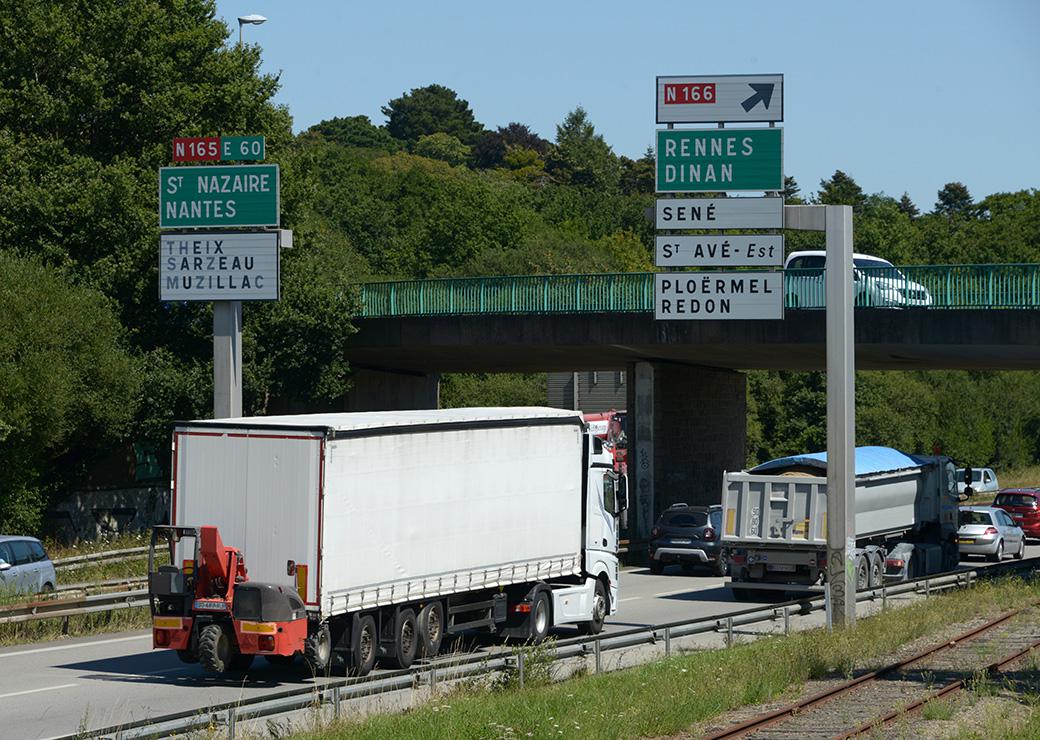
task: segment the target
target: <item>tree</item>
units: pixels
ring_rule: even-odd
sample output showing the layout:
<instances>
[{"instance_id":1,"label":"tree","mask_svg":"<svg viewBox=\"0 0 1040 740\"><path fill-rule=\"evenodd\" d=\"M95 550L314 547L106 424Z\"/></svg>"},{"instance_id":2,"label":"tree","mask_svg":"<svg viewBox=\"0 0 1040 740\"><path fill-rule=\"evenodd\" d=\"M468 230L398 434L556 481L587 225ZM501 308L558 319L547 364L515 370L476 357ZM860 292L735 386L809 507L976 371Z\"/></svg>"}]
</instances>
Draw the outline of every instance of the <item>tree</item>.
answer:
<instances>
[{"instance_id":1,"label":"tree","mask_svg":"<svg viewBox=\"0 0 1040 740\"><path fill-rule=\"evenodd\" d=\"M933 211L936 215L948 217L968 217L973 215L974 207L973 201L967 187L959 182L952 182L946 184L938 193L938 198Z\"/></svg>"},{"instance_id":2,"label":"tree","mask_svg":"<svg viewBox=\"0 0 1040 740\"><path fill-rule=\"evenodd\" d=\"M602 136L596 132L584 109L580 106L569 113L557 127L555 144L547 159L547 171L562 182L598 190L614 190L619 186L620 168L617 158Z\"/></svg>"},{"instance_id":3,"label":"tree","mask_svg":"<svg viewBox=\"0 0 1040 740\"><path fill-rule=\"evenodd\" d=\"M544 156L549 147L549 142L540 137L523 124L513 122L494 131L485 132L474 145L472 155L473 166L480 169L489 169L506 166L505 159L509 148L530 150L540 157Z\"/></svg>"},{"instance_id":4,"label":"tree","mask_svg":"<svg viewBox=\"0 0 1040 740\"><path fill-rule=\"evenodd\" d=\"M464 164L471 150L456 137L442 132L421 136L412 150L417 155L446 162L452 166Z\"/></svg>"},{"instance_id":5,"label":"tree","mask_svg":"<svg viewBox=\"0 0 1040 740\"><path fill-rule=\"evenodd\" d=\"M450 134L468 146L474 145L485 128L476 121L467 101L458 97L455 91L436 83L422 88L416 88L398 98L392 100L380 110L387 118L386 130L395 138L410 145L415 144L422 136L437 133Z\"/></svg>"},{"instance_id":6,"label":"tree","mask_svg":"<svg viewBox=\"0 0 1040 740\"><path fill-rule=\"evenodd\" d=\"M652 147L648 147L643 156L637 160L632 160L626 157L620 157L621 173L620 182L621 190L625 195L648 194L654 194L656 185L656 158Z\"/></svg>"},{"instance_id":7,"label":"tree","mask_svg":"<svg viewBox=\"0 0 1040 740\"><path fill-rule=\"evenodd\" d=\"M912 200L907 192L904 192L898 202L898 207L901 212L912 218L916 218L919 214L919 210Z\"/></svg>"},{"instance_id":8,"label":"tree","mask_svg":"<svg viewBox=\"0 0 1040 740\"><path fill-rule=\"evenodd\" d=\"M74 476L84 459L72 452L88 443L96 450L119 439L132 418L138 379L135 364L125 347L124 333L110 302L97 291L71 283L56 270L35 259L20 258L0 250L0 531L36 532L46 504L56 485Z\"/></svg>"},{"instance_id":9,"label":"tree","mask_svg":"<svg viewBox=\"0 0 1040 740\"><path fill-rule=\"evenodd\" d=\"M305 134L315 134L320 135L329 141L344 146L382 150L390 152L397 151L400 147L400 143L390 135L388 131L384 128L373 125L368 117L363 115L333 118L321 122L310 127Z\"/></svg>"},{"instance_id":10,"label":"tree","mask_svg":"<svg viewBox=\"0 0 1040 740\"><path fill-rule=\"evenodd\" d=\"M797 204L802 202L800 197L798 195L800 189L794 177L788 176L784 176L784 186L781 195L789 204Z\"/></svg>"},{"instance_id":11,"label":"tree","mask_svg":"<svg viewBox=\"0 0 1040 740\"><path fill-rule=\"evenodd\" d=\"M820 180L820 190L817 196L817 203L831 205L850 205L858 210L863 206L866 200L866 196L858 184L849 175L838 169L830 179Z\"/></svg>"}]
</instances>

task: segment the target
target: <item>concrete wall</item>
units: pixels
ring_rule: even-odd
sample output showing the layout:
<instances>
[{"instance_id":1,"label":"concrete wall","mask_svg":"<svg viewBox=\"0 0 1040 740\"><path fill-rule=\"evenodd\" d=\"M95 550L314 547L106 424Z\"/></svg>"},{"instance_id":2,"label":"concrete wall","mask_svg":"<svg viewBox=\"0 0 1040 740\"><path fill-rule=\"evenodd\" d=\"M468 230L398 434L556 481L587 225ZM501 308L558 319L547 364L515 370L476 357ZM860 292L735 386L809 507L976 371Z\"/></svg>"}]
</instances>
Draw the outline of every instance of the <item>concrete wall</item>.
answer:
<instances>
[{"instance_id":1,"label":"concrete wall","mask_svg":"<svg viewBox=\"0 0 1040 740\"><path fill-rule=\"evenodd\" d=\"M614 410L624 410L626 406L626 371L613 369L614 370L585 370L577 372L555 372L547 374L547 402L550 407L572 409L577 409L587 413L596 413ZM577 388L577 398L575 398L575 388Z\"/></svg>"},{"instance_id":2,"label":"concrete wall","mask_svg":"<svg viewBox=\"0 0 1040 740\"><path fill-rule=\"evenodd\" d=\"M144 531L156 524L169 524L170 492L167 484L156 484L114 489L105 489L74 492L54 504L45 514L44 526L48 534L62 541L93 540L103 536L113 536L129 532Z\"/></svg>"}]
</instances>

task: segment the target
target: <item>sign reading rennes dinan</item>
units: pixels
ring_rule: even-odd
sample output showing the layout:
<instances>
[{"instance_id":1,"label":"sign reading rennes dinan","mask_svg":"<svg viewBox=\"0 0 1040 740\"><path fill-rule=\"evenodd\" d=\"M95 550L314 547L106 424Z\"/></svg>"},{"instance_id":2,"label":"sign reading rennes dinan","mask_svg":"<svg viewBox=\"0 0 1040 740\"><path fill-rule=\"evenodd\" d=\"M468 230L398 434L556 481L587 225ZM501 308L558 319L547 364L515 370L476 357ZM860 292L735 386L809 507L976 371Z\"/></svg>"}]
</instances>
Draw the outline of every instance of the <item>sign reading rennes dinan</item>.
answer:
<instances>
[{"instance_id":1,"label":"sign reading rennes dinan","mask_svg":"<svg viewBox=\"0 0 1040 740\"><path fill-rule=\"evenodd\" d=\"M277 232L233 232L229 233L167 232L160 237L160 301L173 301L279 300L280 254Z\"/></svg>"}]
</instances>

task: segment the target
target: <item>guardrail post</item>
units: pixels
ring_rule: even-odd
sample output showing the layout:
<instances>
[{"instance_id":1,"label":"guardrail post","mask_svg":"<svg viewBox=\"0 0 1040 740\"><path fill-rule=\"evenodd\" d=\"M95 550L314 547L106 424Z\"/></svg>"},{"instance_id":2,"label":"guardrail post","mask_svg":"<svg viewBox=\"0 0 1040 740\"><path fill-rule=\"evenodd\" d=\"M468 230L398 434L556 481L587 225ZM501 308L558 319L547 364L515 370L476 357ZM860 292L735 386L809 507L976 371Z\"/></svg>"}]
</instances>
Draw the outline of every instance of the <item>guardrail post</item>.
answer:
<instances>
[{"instance_id":1,"label":"guardrail post","mask_svg":"<svg viewBox=\"0 0 1040 740\"><path fill-rule=\"evenodd\" d=\"M430 674L429 684L432 692L436 689L437 679L436 667L431 667Z\"/></svg>"},{"instance_id":2,"label":"guardrail post","mask_svg":"<svg viewBox=\"0 0 1040 740\"><path fill-rule=\"evenodd\" d=\"M62 636L68 636L69 632L69 623L70 617L67 615L62 618Z\"/></svg>"},{"instance_id":3,"label":"guardrail post","mask_svg":"<svg viewBox=\"0 0 1040 740\"><path fill-rule=\"evenodd\" d=\"M885 611L887 610L887 589L884 585L882 588L882 610Z\"/></svg>"},{"instance_id":4,"label":"guardrail post","mask_svg":"<svg viewBox=\"0 0 1040 740\"><path fill-rule=\"evenodd\" d=\"M790 608L785 606L783 611L784 621L784 634L789 636L790 632Z\"/></svg>"},{"instance_id":5,"label":"guardrail post","mask_svg":"<svg viewBox=\"0 0 1040 740\"><path fill-rule=\"evenodd\" d=\"M670 657L671 653L671 634L670 627L666 625L665 630L665 651L666 657Z\"/></svg>"},{"instance_id":6,"label":"guardrail post","mask_svg":"<svg viewBox=\"0 0 1040 740\"><path fill-rule=\"evenodd\" d=\"M930 597L930 579L925 578L925 593L926 599Z\"/></svg>"},{"instance_id":7,"label":"guardrail post","mask_svg":"<svg viewBox=\"0 0 1040 740\"><path fill-rule=\"evenodd\" d=\"M726 617L726 647L729 648L733 646L733 617Z\"/></svg>"},{"instance_id":8,"label":"guardrail post","mask_svg":"<svg viewBox=\"0 0 1040 740\"><path fill-rule=\"evenodd\" d=\"M520 651L517 655L517 660L518 678L520 690L524 688L524 653Z\"/></svg>"},{"instance_id":9,"label":"guardrail post","mask_svg":"<svg viewBox=\"0 0 1040 740\"><path fill-rule=\"evenodd\" d=\"M332 692L334 718L339 720L341 713L341 702L340 687L335 685Z\"/></svg>"},{"instance_id":10,"label":"guardrail post","mask_svg":"<svg viewBox=\"0 0 1040 740\"><path fill-rule=\"evenodd\" d=\"M601 642L598 638L594 643L595 661L595 670L598 675L602 670L602 657Z\"/></svg>"},{"instance_id":11,"label":"guardrail post","mask_svg":"<svg viewBox=\"0 0 1040 740\"><path fill-rule=\"evenodd\" d=\"M227 711L228 740L235 740L236 719L235 710L232 708Z\"/></svg>"}]
</instances>

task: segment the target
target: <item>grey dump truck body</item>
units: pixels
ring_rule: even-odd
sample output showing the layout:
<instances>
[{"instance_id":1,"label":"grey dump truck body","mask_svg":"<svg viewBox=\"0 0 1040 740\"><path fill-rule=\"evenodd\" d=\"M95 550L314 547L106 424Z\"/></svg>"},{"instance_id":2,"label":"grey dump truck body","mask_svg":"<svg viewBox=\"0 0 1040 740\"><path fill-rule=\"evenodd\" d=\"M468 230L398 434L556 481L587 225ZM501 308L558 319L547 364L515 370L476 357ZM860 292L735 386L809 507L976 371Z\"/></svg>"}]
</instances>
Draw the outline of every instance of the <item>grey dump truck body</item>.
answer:
<instances>
[{"instance_id":1,"label":"grey dump truck body","mask_svg":"<svg viewBox=\"0 0 1040 740\"><path fill-rule=\"evenodd\" d=\"M820 589L826 569L827 491L825 452L773 460L748 471L723 475L723 544L727 549L733 581L730 585L741 596L749 589L795 591ZM857 583L860 589L954 568L957 563L957 497L954 467L949 458L910 456L889 448L868 447L856 449L855 507Z\"/></svg>"}]
</instances>

